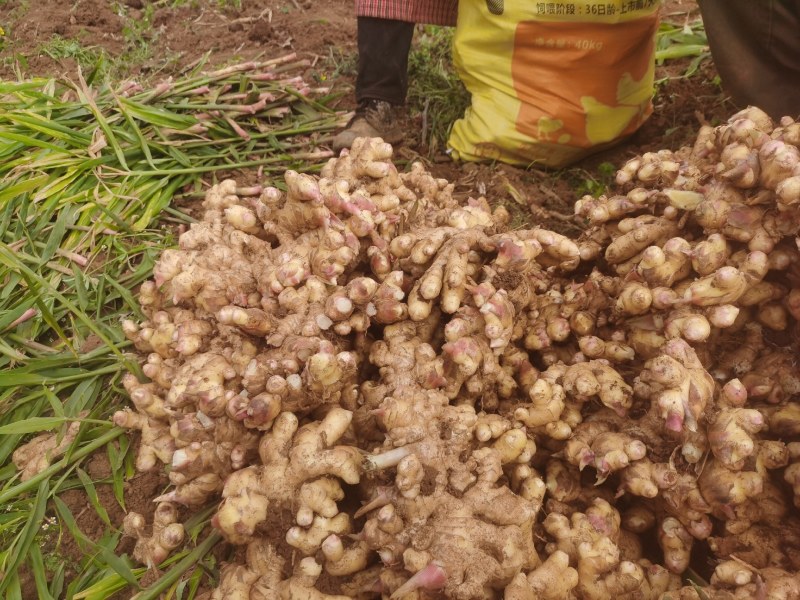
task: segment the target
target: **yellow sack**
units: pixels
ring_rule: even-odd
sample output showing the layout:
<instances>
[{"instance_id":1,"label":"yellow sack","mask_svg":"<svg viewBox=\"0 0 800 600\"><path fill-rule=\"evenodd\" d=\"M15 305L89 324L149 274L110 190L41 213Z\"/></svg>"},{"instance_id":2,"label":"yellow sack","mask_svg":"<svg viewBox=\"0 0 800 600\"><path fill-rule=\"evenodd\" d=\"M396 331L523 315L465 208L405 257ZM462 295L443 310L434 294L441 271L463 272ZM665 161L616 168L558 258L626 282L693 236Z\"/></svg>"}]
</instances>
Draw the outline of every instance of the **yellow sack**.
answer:
<instances>
[{"instance_id":1,"label":"yellow sack","mask_svg":"<svg viewBox=\"0 0 800 600\"><path fill-rule=\"evenodd\" d=\"M525 0L460 0L453 52L455 66L473 100L464 117L454 124L448 143L455 158L473 161L498 160L512 164L562 167L635 132L652 112L655 42L660 0L636 0L544 2Z\"/></svg>"}]
</instances>

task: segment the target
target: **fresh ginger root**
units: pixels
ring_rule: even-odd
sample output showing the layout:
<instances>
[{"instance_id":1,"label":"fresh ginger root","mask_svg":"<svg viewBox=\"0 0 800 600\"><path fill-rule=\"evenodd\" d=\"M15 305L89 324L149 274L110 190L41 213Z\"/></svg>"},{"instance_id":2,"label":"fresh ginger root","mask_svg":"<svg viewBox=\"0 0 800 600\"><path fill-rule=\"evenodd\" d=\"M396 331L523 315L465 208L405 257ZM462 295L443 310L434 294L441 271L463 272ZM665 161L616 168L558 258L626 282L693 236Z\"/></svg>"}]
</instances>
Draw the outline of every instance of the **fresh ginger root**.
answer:
<instances>
[{"instance_id":1,"label":"fresh ginger root","mask_svg":"<svg viewBox=\"0 0 800 600\"><path fill-rule=\"evenodd\" d=\"M693 349L683 340L678 338L669 341L662 347L662 354L648 361L645 365L645 370L638 376L634 385L634 392L638 397L650 399L652 408L663 418L667 429L673 431L682 431L685 427L691 431L695 431L707 405L712 401L714 390L714 381L705 369Z\"/></svg>"},{"instance_id":2,"label":"fresh ginger root","mask_svg":"<svg viewBox=\"0 0 800 600\"><path fill-rule=\"evenodd\" d=\"M50 433L39 435L15 450L12 456L12 462L20 472L20 481L26 481L45 470L50 466L53 460L64 454L78 435L81 423L78 421L74 421L68 425L65 433L61 435L54 433Z\"/></svg>"},{"instance_id":3,"label":"fresh ginger root","mask_svg":"<svg viewBox=\"0 0 800 600\"><path fill-rule=\"evenodd\" d=\"M415 574L391 596L401 598L417 589L442 589L448 597L463 599L493 598L517 574L536 566L537 556L532 543L532 525L541 500L515 494L506 486L497 484L502 474L502 453L493 448L482 448L473 452L469 462L476 474L475 484L460 497L452 496L442 485L428 495L379 499L365 508L370 509L383 504L376 516L369 519L362 534L367 544L374 548L385 562L402 561L406 570ZM413 536L414 520L423 518L430 533L425 544L415 542ZM483 565L482 569L469 569L476 562ZM406 523L413 526L409 531L405 528Z\"/></svg>"},{"instance_id":4,"label":"fresh ginger root","mask_svg":"<svg viewBox=\"0 0 800 600\"><path fill-rule=\"evenodd\" d=\"M625 598L654 597L667 590L679 586L679 580L663 570L655 569L649 564L636 557L636 562L622 559L619 544L621 540L620 515L607 501L597 499L583 512L575 512L569 517L555 513L548 514L543 524L548 534L556 540L546 546L550 557L545 563L559 561L566 570L567 577L571 578L570 569L566 569L567 564L576 565L577 577L576 593L579 598L603 600L619 596ZM537 596L519 596L523 598Z\"/></svg>"},{"instance_id":5,"label":"fresh ginger root","mask_svg":"<svg viewBox=\"0 0 800 600\"><path fill-rule=\"evenodd\" d=\"M579 596L588 600L593 599L654 597L669 589L673 589L680 585L680 580L677 576L671 575L663 569L655 568L645 561L620 560L619 550L609 538L602 538L593 544L586 542L579 547L579 557L577 569L579 581L577 591Z\"/></svg>"},{"instance_id":6,"label":"fresh ginger root","mask_svg":"<svg viewBox=\"0 0 800 600\"><path fill-rule=\"evenodd\" d=\"M625 195L607 197L603 195L596 199L590 196L585 196L577 201L574 208L576 215L586 218L593 224L599 224L622 218L629 214L643 209L653 193L641 188L634 188Z\"/></svg>"},{"instance_id":7,"label":"fresh ginger root","mask_svg":"<svg viewBox=\"0 0 800 600\"><path fill-rule=\"evenodd\" d=\"M620 526L620 515L609 503L601 499L597 499L583 512L575 512L569 517L556 513L550 513L545 519L543 523L544 528L555 541L548 544L547 549L549 555L556 551L564 552L573 562L578 559L580 546L585 543L591 544L603 538L608 538L613 542L618 538Z\"/></svg>"},{"instance_id":8,"label":"fresh ginger root","mask_svg":"<svg viewBox=\"0 0 800 600\"><path fill-rule=\"evenodd\" d=\"M335 501L343 497L336 477L350 484L358 483L360 476L360 455L355 448L344 446L331 446L342 437L351 421L352 413L338 408L330 411L322 421L299 427L297 418L291 413L282 413L269 433L262 438L260 450L263 466L250 466L235 472L227 479L222 494L223 500L213 520L215 525L229 541L241 544L251 540L257 526L266 519L272 504L290 506L297 496L307 501L295 506L297 527L287 532L287 542L307 550L319 546L330 533L346 533L350 527L346 513L340 513ZM303 486L311 486L314 490L303 491ZM310 535L317 543L308 540Z\"/></svg>"},{"instance_id":9,"label":"fresh ginger root","mask_svg":"<svg viewBox=\"0 0 800 600\"><path fill-rule=\"evenodd\" d=\"M529 393L530 403L522 404L515 409L514 418L522 422L530 429L543 431L550 437L557 439L567 439L572 433L571 425L562 419L566 406L566 396L563 386L556 380L563 375L563 370L551 367L541 375L530 388Z\"/></svg>"},{"instance_id":10,"label":"fresh ginger root","mask_svg":"<svg viewBox=\"0 0 800 600\"><path fill-rule=\"evenodd\" d=\"M789 118L776 123L752 107L718 127L703 127L693 148L649 153L631 160L618 172L619 189L601 198L582 197L574 211L588 229L576 239L539 227L512 227L509 210L487 195L458 201L453 183L432 176L420 162L401 172L392 162L392 147L378 139L361 139L315 175L287 171L282 192L268 184L254 193L225 180L209 189L203 218L180 236L178 248L165 251L138 295L145 319L123 321L123 332L143 356L145 380L123 378L133 408L115 413L115 423L141 432L139 470L168 464L171 487L156 500L196 507L223 496L213 523L232 544L249 544L247 562L227 565L213 597L300 598L655 598L691 594L677 577L708 546L710 561L745 560L748 573L721 572L708 588L708 597L733 598L793 594L789 574L799 570L800 526L790 513L800 494L796 351L793 337L800 329L800 276L797 123ZM265 527L277 527L287 544L271 546L264 540ZM167 543L146 541L152 560L168 553Z\"/></svg>"},{"instance_id":11,"label":"fresh ginger root","mask_svg":"<svg viewBox=\"0 0 800 600\"><path fill-rule=\"evenodd\" d=\"M616 174L616 183L621 186L632 182L636 182L651 185L657 183L668 184L673 182L680 172L680 163L676 161L673 152L666 150L656 152L649 152L628 161Z\"/></svg>"},{"instance_id":12,"label":"fresh ginger root","mask_svg":"<svg viewBox=\"0 0 800 600\"><path fill-rule=\"evenodd\" d=\"M661 522L658 531L658 541L664 555L664 564L669 571L679 574L684 572L689 566L691 551L694 540L691 535L681 523L679 520L672 517L668 517Z\"/></svg>"},{"instance_id":13,"label":"fresh ginger root","mask_svg":"<svg viewBox=\"0 0 800 600\"><path fill-rule=\"evenodd\" d=\"M710 446L715 458L731 469L737 470L742 468L746 459L754 453L756 449L754 440L752 436L763 428L765 424L764 416L756 409L732 408L725 408L717 415L715 421L709 426L708 437Z\"/></svg>"},{"instance_id":14,"label":"fresh ginger root","mask_svg":"<svg viewBox=\"0 0 800 600\"><path fill-rule=\"evenodd\" d=\"M597 360L569 366L563 376L562 384L568 397L573 397L582 403L594 397L598 397L601 403L623 417L631 405L631 388L611 365L603 361Z\"/></svg>"},{"instance_id":15,"label":"fresh ginger root","mask_svg":"<svg viewBox=\"0 0 800 600\"><path fill-rule=\"evenodd\" d=\"M795 573L772 567L757 570L741 560L726 560L717 565L711 578L711 586L706 588L686 587L661 596L661 600L699 600L704 597L710 600L744 600L754 598L766 598L778 600L792 600L800 597L800 577Z\"/></svg>"},{"instance_id":16,"label":"fresh ginger root","mask_svg":"<svg viewBox=\"0 0 800 600\"><path fill-rule=\"evenodd\" d=\"M770 567L780 568L796 572L800 566L798 551L800 547L800 536L797 531L798 520L793 516L784 515L776 519L768 518L777 522L771 524L758 522L751 524L741 532L709 537L709 546L716 556L726 558L734 556L758 569Z\"/></svg>"},{"instance_id":17,"label":"fresh ginger root","mask_svg":"<svg viewBox=\"0 0 800 600\"><path fill-rule=\"evenodd\" d=\"M792 442L787 445L790 457L790 465L784 470L784 480L791 486L794 497L794 503L795 507L800 508L800 442Z\"/></svg>"},{"instance_id":18,"label":"fresh ginger root","mask_svg":"<svg viewBox=\"0 0 800 600\"><path fill-rule=\"evenodd\" d=\"M605 252L605 259L611 264L623 263L636 256L648 247L659 243L663 243L674 236L678 231L676 223L670 220L662 218L630 218L621 221L618 227L622 234L609 244Z\"/></svg>"},{"instance_id":19,"label":"fresh ginger root","mask_svg":"<svg viewBox=\"0 0 800 600\"><path fill-rule=\"evenodd\" d=\"M674 283L683 279L688 276L692 268L690 256L691 246L685 239L677 237L669 239L662 247L656 246L651 246L642 251L642 257L637 266L636 271L650 287L671 287Z\"/></svg>"},{"instance_id":20,"label":"fresh ginger root","mask_svg":"<svg viewBox=\"0 0 800 600\"><path fill-rule=\"evenodd\" d=\"M140 413L135 413L126 408L115 413L113 418L115 425L129 429L135 429L141 431L141 437L136 466L139 471L149 471L154 469L159 462L170 465L175 448L175 443L167 426L160 422L149 419Z\"/></svg>"},{"instance_id":21,"label":"fresh ginger root","mask_svg":"<svg viewBox=\"0 0 800 600\"><path fill-rule=\"evenodd\" d=\"M535 569L527 574L519 573L505 589L505 600L558 600L569 597L570 592L578 585L578 574L576 570L569 566L569 557L565 552L555 551L544 562Z\"/></svg>"},{"instance_id":22,"label":"fresh ginger root","mask_svg":"<svg viewBox=\"0 0 800 600\"><path fill-rule=\"evenodd\" d=\"M567 442L564 449L564 455L567 461L581 469L590 465L596 469L599 483L604 481L610 473L622 470L629 466L632 462L644 458L647 451L646 444L624 432L617 431L616 419L599 419L583 421L575 430L572 436Z\"/></svg>"},{"instance_id":23,"label":"fresh ginger root","mask_svg":"<svg viewBox=\"0 0 800 600\"><path fill-rule=\"evenodd\" d=\"M177 522L177 510L175 505L167 502L160 502L156 508L153 519L152 531L149 537L145 532L146 526L145 518L139 513L131 512L126 515L123 522L123 532L127 535L137 539L133 554L135 559L145 564L150 568L155 568L169 556L170 552L182 544L185 534L183 525Z\"/></svg>"},{"instance_id":24,"label":"fresh ginger root","mask_svg":"<svg viewBox=\"0 0 800 600\"><path fill-rule=\"evenodd\" d=\"M669 465L665 463L654 463L645 458L637 461L624 469L621 474L620 491L625 491L637 496L648 498L656 498L662 490L666 490L674 486L678 480L678 473Z\"/></svg>"},{"instance_id":25,"label":"fresh ginger root","mask_svg":"<svg viewBox=\"0 0 800 600\"><path fill-rule=\"evenodd\" d=\"M250 543L247 548L245 565L229 564L222 567L220 584L211 593L207 600L225 600L231 598L247 600L267 599L284 600L349 600L351 596L325 594L316 590L314 586L322 571L320 566L311 556L298 561L291 576L284 579L285 561L270 544L263 540L257 540Z\"/></svg>"}]
</instances>

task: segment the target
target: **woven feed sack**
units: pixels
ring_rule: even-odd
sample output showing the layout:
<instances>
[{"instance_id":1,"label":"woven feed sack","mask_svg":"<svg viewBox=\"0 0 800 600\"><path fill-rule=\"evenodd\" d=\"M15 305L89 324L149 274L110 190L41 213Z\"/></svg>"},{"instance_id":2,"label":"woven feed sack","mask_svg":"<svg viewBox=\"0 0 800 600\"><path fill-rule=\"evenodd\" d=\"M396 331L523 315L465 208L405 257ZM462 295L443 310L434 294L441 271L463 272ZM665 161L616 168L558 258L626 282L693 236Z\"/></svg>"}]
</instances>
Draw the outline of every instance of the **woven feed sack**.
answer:
<instances>
[{"instance_id":1,"label":"woven feed sack","mask_svg":"<svg viewBox=\"0 0 800 600\"><path fill-rule=\"evenodd\" d=\"M655 42L659 19L659 0L543 2L520 0L460 0L453 52L457 71L473 99L463 118L454 124L448 144L455 158L470 161L497 160L518 165L565 166L634 133L652 112Z\"/></svg>"}]
</instances>

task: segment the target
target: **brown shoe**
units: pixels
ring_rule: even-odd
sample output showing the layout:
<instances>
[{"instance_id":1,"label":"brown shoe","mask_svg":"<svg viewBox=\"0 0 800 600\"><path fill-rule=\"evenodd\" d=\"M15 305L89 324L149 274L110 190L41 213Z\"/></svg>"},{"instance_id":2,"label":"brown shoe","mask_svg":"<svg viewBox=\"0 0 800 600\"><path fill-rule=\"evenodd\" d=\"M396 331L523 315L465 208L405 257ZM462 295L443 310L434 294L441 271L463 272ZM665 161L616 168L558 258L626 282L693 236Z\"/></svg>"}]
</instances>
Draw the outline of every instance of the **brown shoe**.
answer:
<instances>
[{"instance_id":1,"label":"brown shoe","mask_svg":"<svg viewBox=\"0 0 800 600\"><path fill-rule=\"evenodd\" d=\"M361 137L381 137L386 143L395 144L403 140L404 135L397 115L398 109L389 103L381 100L369 100L359 108L344 130L337 134L333 141L333 149L337 152L345 148L350 148L355 139Z\"/></svg>"}]
</instances>

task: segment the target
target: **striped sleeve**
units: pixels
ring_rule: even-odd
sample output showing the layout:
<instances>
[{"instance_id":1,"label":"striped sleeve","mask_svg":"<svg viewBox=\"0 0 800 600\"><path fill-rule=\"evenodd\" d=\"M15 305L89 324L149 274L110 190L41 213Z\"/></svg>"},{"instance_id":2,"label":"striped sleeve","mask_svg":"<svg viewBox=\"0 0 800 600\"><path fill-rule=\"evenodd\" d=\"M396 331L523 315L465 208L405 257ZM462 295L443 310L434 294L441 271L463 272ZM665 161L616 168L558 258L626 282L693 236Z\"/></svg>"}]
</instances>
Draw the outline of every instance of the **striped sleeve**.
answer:
<instances>
[{"instance_id":1,"label":"striped sleeve","mask_svg":"<svg viewBox=\"0 0 800 600\"><path fill-rule=\"evenodd\" d=\"M356 0L356 15L361 16L400 20L409 22L442 25L455 25L457 13L458 0Z\"/></svg>"}]
</instances>

